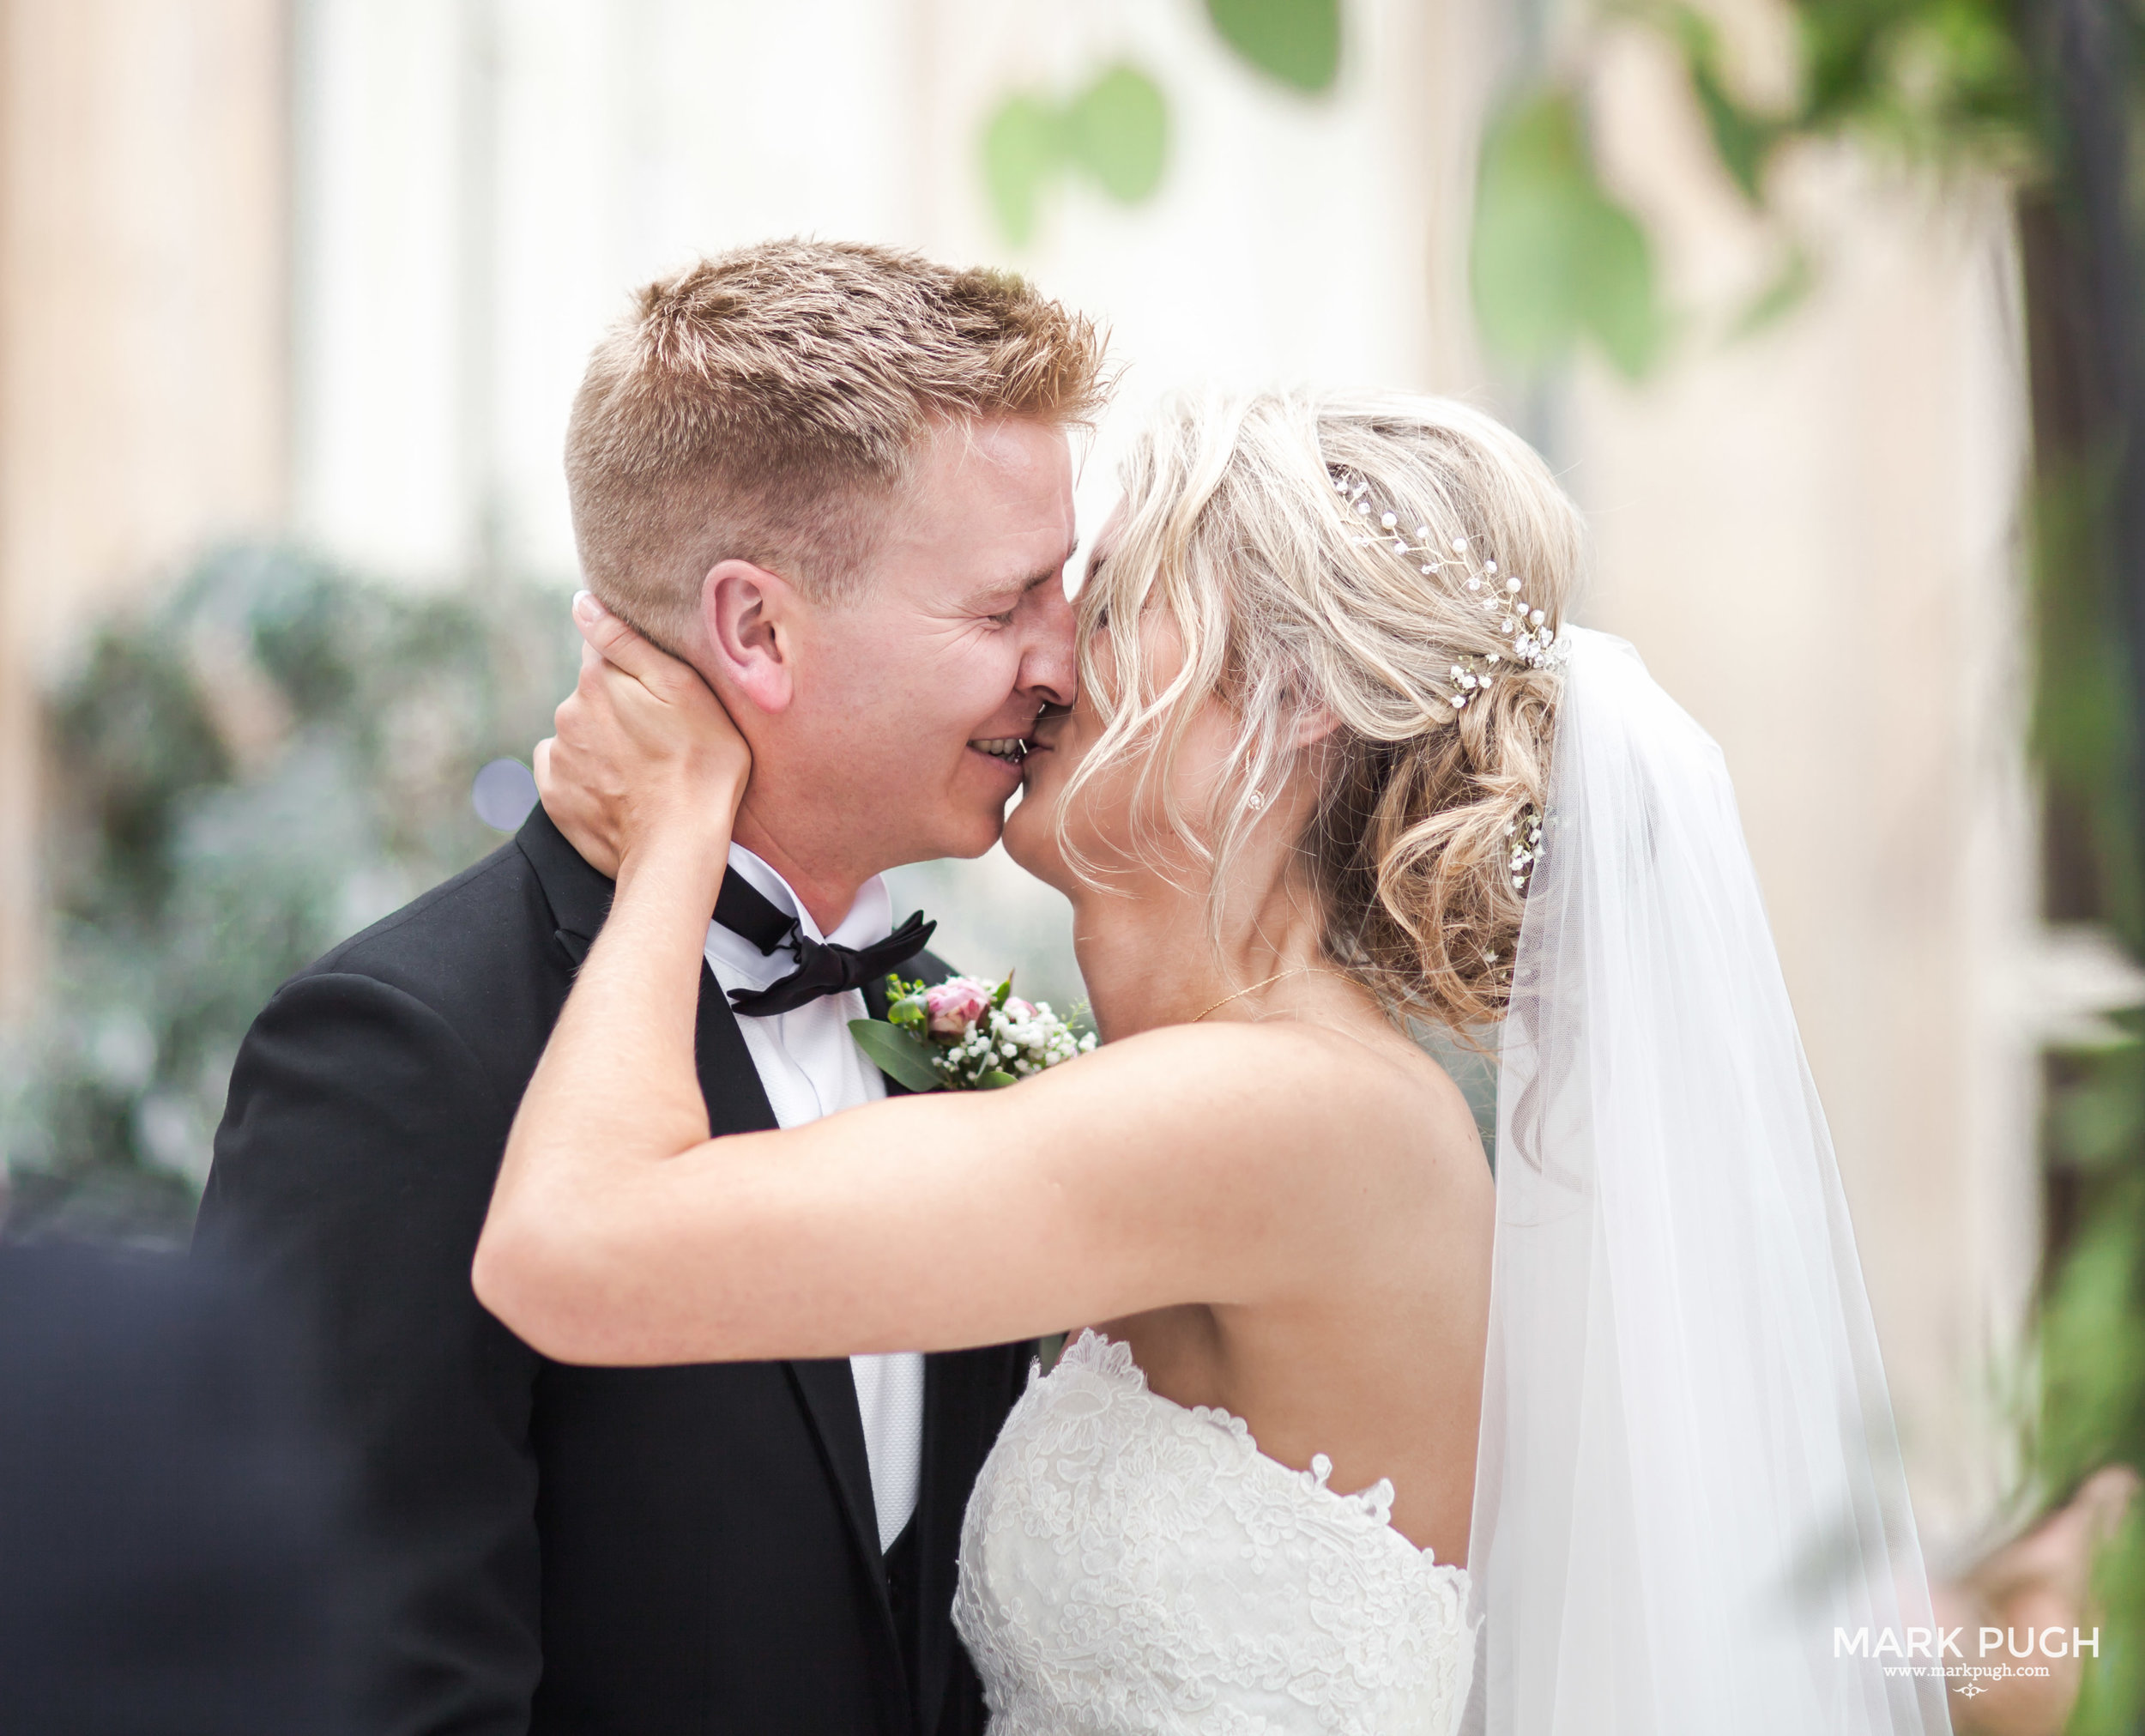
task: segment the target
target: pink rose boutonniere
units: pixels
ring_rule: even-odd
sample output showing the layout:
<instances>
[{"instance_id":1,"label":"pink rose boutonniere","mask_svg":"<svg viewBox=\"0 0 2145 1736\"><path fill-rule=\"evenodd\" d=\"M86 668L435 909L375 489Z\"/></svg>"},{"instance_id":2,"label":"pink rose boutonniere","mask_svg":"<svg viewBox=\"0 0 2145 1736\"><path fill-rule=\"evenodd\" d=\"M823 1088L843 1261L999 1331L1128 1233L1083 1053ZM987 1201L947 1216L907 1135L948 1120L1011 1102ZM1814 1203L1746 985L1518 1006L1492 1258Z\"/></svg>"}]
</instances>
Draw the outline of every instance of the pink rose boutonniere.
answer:
<instances>
[{"instance_id":1,"label":"pink rose boutonniere","mask_svg":"<svg viewBox=\"0 0 2145 1736\"><path fill-rule=\"evenodd\" d=\"M1000 1088L1091 1050L1098 1040L1092 1031L1081 1031L1085 1008L1076 1008L1071 1020L1057 1016L1048 1002L1033 1003L1012 995L1010 976L994 986L976 977L957 977L932 986L890 976L891 1002L886 1020L851 1020L849 1029L873 1062L910 1090Z\"/></svg>"}]
</instances>

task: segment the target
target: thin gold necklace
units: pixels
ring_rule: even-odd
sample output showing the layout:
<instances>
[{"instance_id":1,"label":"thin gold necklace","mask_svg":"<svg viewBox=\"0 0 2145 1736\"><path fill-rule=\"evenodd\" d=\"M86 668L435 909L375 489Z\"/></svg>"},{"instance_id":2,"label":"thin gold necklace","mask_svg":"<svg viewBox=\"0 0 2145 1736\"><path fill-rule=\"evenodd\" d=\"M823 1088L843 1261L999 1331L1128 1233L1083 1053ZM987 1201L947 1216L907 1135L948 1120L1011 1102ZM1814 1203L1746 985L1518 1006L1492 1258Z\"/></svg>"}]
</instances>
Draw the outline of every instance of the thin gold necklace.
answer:
<instances>
[{"instance_id":1,"label":"thin gold necklace","mask_svg":"<svg viewBox=\"0 0 2145 1736\"><path fill-rule=\"evenodd\" d=\"M1215 1010L1233 1001L1293 975L1311 973L1316 968L1305 966L1285 970L1263 981L1236 990L1210 1005L1191 1022L1200 1022Z\"/></svg>"}]
</instances>

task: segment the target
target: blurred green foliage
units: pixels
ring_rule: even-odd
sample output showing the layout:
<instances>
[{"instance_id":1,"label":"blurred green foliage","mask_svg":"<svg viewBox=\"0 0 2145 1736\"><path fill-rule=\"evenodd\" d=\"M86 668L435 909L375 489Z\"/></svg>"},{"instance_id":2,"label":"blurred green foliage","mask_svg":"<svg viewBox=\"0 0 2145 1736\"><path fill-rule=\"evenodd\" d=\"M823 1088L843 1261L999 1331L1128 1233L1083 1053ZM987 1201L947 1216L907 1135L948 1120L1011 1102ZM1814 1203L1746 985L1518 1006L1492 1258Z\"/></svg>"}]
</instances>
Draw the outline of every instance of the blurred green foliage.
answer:
<instances>
[{"instance_id":1,"label":"blurred green foliage","mask_svg":"<svg viewBox=\"0 0 2145 1736\"><path fill-rule=\"evenodd\" d=\"M1209 18L1221 39L1252 65L1290 88L1310 95L1330 90L1338 78L1342 37L1340 0L1205 0Z\"/></svg>"},{"instance_id":2,"label":"blurred green foliage","mask_svg":"<svg viewBox=\"0 0 2145 1736\"><path fill-rule=\"evenodd\" d=\"M0 1152L9 1183L10 1238L63 1235L170 1243L185 1238L238 1043L279 983L321 953L499 844L470 804L474 772L493 757L526 758L574 677L575 644L563 596L522 587L419 594L370 584L281 550L239 547L211 556L148 613L102 626L46 702L52 922L42 1016L6 1055L0 1085Z\"/></svg>"},{"instance_id":3,"label":"blurred green foliage","mask_svg":"<svg viewBox=\"0 0 2145 1736\"><path fill-rule=\"evenodd\" d=\"M1773 109L1741 95L1713 19L1692 4L1610 0L1594 26L1647 28L1678 57L1723 172L1748 204L1776 224L1781 264L1773 278L1729 324L1731 335L1746 335L1788 311L1815 281L1808 250L1767 202L1769 177L1782 152L1800 142L1852 136L1922 164L1947 167L1968 160L2015 169L2038 160L2045 117L2025 38L2031 12L2012 0L1792 0L1801 76L1793 100ZM1678 323L1661 302L1640 218L1604 187L1591 144L1586 82L1597 37L1583 34L1576 51L1514 83L1486 128L1474 216L1473 299L1485 343L1516 371L1536 375L1584 348L1593 347L1628 378L1645 373L1670 353L1663 339ZM1576 234L1608 249L1607 260L1574 259ZM1566 214L1562 227L1543 221L1551 212Z\"/></svg>"},{"instance_id":4,"label":"blurred green foliage","mask_svg":"<svg viewBox=\"0 0 2145 1736\"><path fill-rule=\"evenodd\" d=\"M983 139L983 168L994 215L1006 238L1018 246L1033 238L1043 198L1067 173L1082 172L1115 200L1127 204L1142 202L1159 186L1168 155L1168 120L1165 100L1152 79L1130 63L1120 62L1103 69L1087 86L1063 104L1034 93L1014 94L1003 100L988 122Z\"/></svg>"},{"instance_id":5,"label":"blurred green foliage","mask_svg":"<svg viewBox=\"0 0 2145 1736\"><path fill-rule=\"evenodd\" d=\"M2045 1107L2045 1144L2051 1166L2066 1174L2076 1190L2076 1231L2062 1261L2050 1275L2039 1321L2040 1386L2033 1463L2048 1492L2061 1497L2100 1467L2116 1461L2145 1467L2145 1018L2131 1013L2118 1021L2124 1039L2098 1049L2058 1058ZM2090 1662L2070 1729L2079 1736L2133 1736L2145 1722L2145 1505L2135 1504L2123 1529L2100 1558L2096 1576L2103 1643L2098 1661Z\"/></svg>"},{"instance_id":6,"label":"blurred green foliage","mask_svg":"<svg viewBox=\"0 0 2145 1736\"><path fill-rule=\"evenodd\" d=\"M980 167L993 215L1005 239L1018 248L1034 239L1048 196L1069 178L1085 178L1120 204L1139 204L1151 197L1162 183L1169 159L1170 118L1167 96L1152 76L1127 59L1106 64L1078 92L1065 101L1032 90L1006 94L988 116L979 139ZM1343 42L1340 0L1205 0L1207 16L1221 41L1257 71L1304 95L1322 94L1338 80Z\"/></svg>"},{"instance_id":7,"label":"blurred green foliage","mask_svg":"<svg viewBox=\"0 0 2145 1736\"><path fill-rule=\"evenodd\" d=\"M1650 243L1634 218L1605 193L1592 167L1580 106L1569 91L1545 88L1504 107L1483 140L1477 207L1469 263L1478 325L1484 340L1498 354L1532 374L1564 360L1576 338L1591 339L1628 377L1649 370L1662 347L1665 323L1655 287Z\"/></svg>"},{"instance_id":8,"label":"blurred green foliage","mask_svg":"<svg viewBox=\"0 0 2145 1736\"><path fill-rule=\"evenodd\" d=\"M2103 535L2115 484L2106 454L2088 451L2044 459L2032 504L2031 614L2033 630L2030 748L2056 822L2069 832L2071 862L2056 864L2079 908L2066 914L2098 919L2129 942L2134 955L2145 956L2145 868L2139 860L2141 790L2134 763L2137 695L2120 620L2120 601Z\"/></svg>"},{"instance_id":9,"label":"blurred green foliage","mask_svg":"<svg viewBox=\"0 0 2145 1736\"><path fill-rule=\"evenodd\" d=\"M2039 1331L2039 1383L2032 1462L2046 1499L2060 1499L2100 1466L2124 1462L2145 1471L2145 1014L2117 1019L2104 1046L2049 1056L2041 1146L2059 1232L2044 1284ZM2140 871L2135 662L2120 633L2116 580L2104 542L2113 484L2106 453L2090 451L2043 461L2033 505L2033 605L2034 666L2031 744L2051 833L2050 855L2071 906L2059 914L2098 922L2124 940L2134 958L2145 958L2145 874ZM2136 1503L2096 1574L2105 1630L2100 1659L2089 1663L2071 1729L2078 1736L2134 1736L2145 1727L2145 1503Z\"/></svg>"}]
</instances>

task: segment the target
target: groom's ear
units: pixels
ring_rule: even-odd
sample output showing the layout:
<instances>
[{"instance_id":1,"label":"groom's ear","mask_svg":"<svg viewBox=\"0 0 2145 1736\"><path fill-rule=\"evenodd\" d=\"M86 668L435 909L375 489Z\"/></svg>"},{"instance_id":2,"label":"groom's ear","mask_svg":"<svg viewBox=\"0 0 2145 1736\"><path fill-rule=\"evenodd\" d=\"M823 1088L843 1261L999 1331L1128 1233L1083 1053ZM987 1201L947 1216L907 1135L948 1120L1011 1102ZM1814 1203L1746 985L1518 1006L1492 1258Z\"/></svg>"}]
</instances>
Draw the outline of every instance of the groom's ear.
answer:
<instances>
[{"instance_id":1,"label":"groom's ear","mask_svg":"<svg viewBox=\"0 0 2145 1736\"><path fill-rule=\"evenodd\" d=\"M795 635L801 598L782 576L740 560L726 560L711 567L703 582L702 608L711 667L707 672L720 694L734 690L764 713L778 713L789 707L795 693Z\"/></svg>"}]
</instances>

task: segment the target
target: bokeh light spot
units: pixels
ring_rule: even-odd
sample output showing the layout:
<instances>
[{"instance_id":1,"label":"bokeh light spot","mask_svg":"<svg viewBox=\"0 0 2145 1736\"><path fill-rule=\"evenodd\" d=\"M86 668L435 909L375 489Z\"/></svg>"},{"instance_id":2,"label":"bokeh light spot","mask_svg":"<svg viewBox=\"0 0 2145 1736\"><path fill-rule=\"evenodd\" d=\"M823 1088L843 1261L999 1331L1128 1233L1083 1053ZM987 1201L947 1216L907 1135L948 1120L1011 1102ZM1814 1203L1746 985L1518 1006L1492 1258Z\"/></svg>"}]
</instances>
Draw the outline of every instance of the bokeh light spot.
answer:
<instances>
[{"instance_id":1,"label":"bokeh light spot","mask_svg":"<svg viewBox=\"0 0 2145 1736\"><path fill-rule=\"evenodd\" d=\"M472 803L478 816L487 826L504 833L517 831L539 797L532 771L521 761L508 757L490 761L477 772L472 787Z\"/></svg>"}]
</instances>

